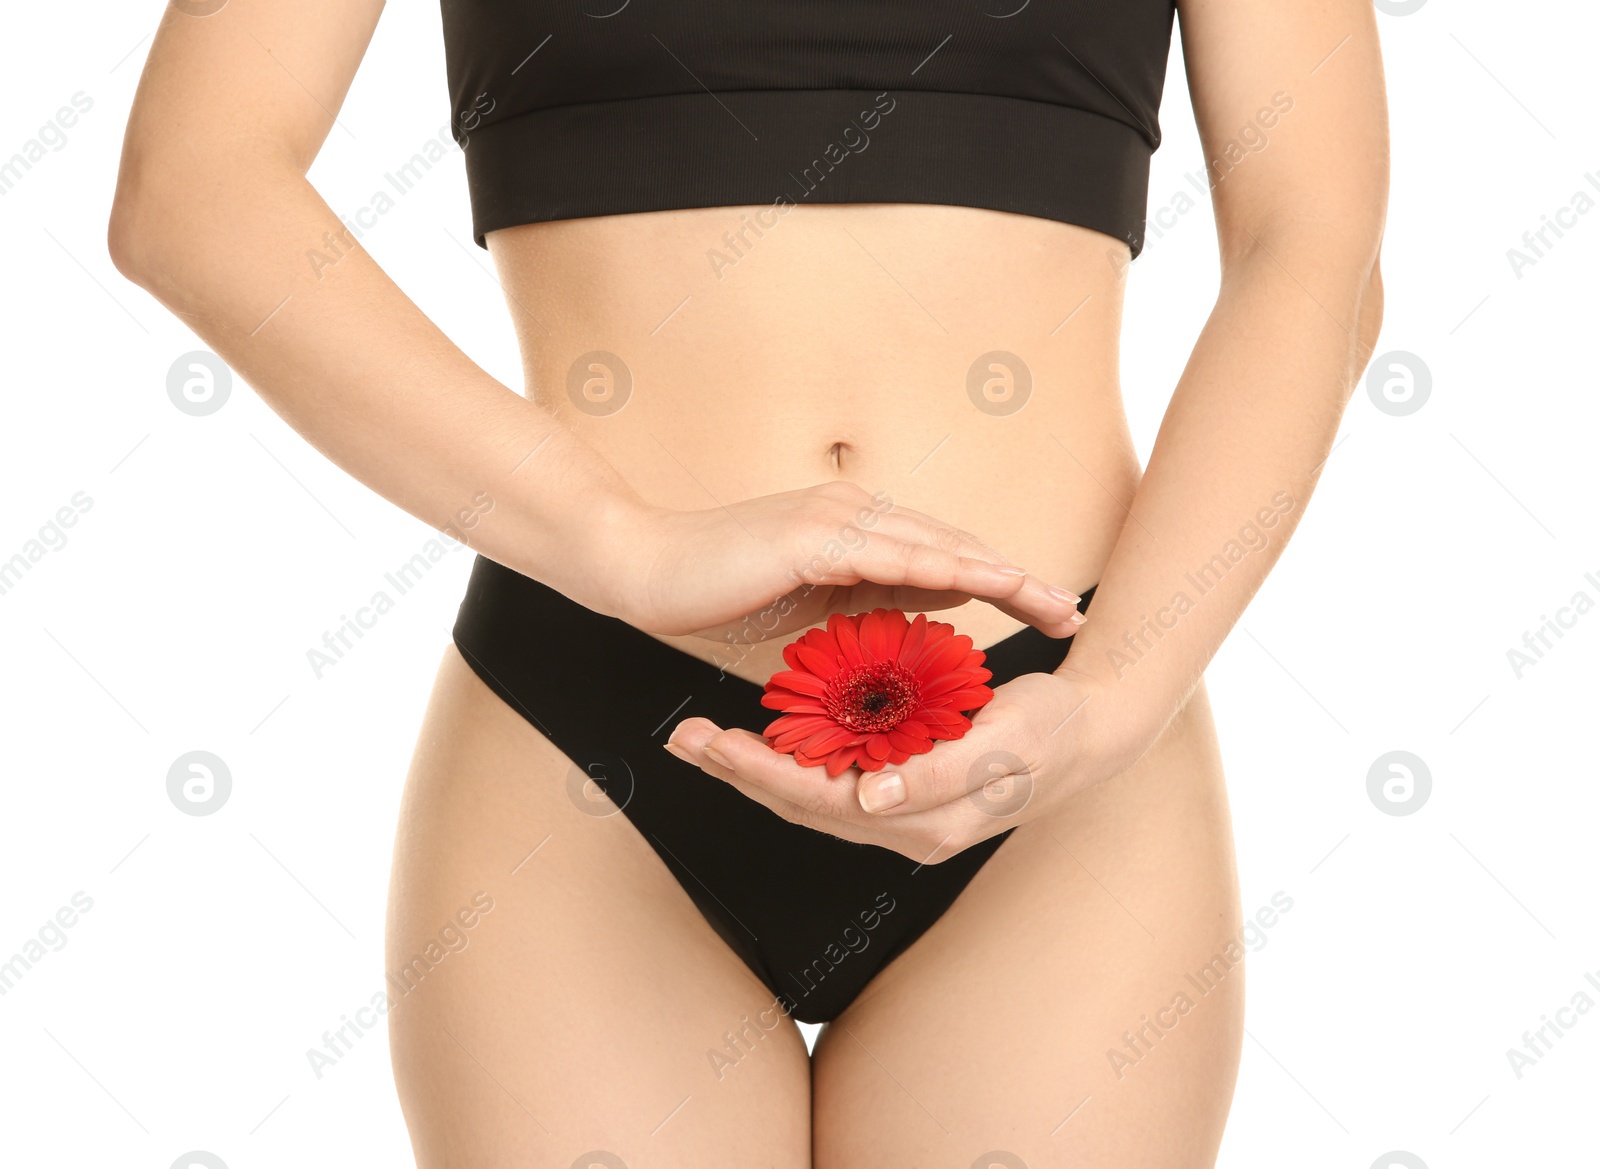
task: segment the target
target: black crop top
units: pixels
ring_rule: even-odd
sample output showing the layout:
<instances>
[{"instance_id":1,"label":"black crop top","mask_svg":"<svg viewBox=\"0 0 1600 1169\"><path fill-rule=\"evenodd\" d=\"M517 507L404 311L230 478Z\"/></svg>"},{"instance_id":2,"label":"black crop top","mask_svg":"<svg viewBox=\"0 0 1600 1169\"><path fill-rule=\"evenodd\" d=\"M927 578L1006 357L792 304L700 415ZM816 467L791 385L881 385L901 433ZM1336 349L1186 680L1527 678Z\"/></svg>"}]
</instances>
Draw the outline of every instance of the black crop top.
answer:
<instances>
[{"instance_id":1,"label":"black crop top","mask_svg":"<svg viewBox=\"0 0 1600 1169\"><path fill-rule=\"evenodd\" d=\"M516 224L655 210L782 203L935 203L996 209L1078 224L1124 240L1137 256L1143 241L1150 156L1159 144L1158 114L1173 24L1174 0L441 0L453 131L465 154L475 237Z\"/></svg>"}]
</instances>

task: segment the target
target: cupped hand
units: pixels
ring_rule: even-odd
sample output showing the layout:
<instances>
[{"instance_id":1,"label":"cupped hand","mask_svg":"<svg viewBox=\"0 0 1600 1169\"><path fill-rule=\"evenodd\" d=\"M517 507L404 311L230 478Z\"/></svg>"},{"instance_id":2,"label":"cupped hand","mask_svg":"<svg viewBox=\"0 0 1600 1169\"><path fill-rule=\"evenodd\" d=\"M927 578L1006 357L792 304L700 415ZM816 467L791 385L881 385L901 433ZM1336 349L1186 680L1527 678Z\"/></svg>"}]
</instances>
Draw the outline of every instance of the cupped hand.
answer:
<instances>
[{"instance_id":1,"label":"cupped hand","mask_svg":"<svg viewBox=\"0 0 1600 1169\"><path fill-rule=\"evenodd\" d=\"M851 841L886 847L921 863L937 863L995 835L1048 813L1077 792L1109 775L1094 731L1100 719L1082 714L1099 693L1092 681L1066 673L1029 673L995 688L993 699L973 716L971 728L963 738L936 743L932 750L883 771L864 773L853 767L831 779L822 766L802 767L789 755L773 751L759 733L741 729L724 729L701 717L682 720L669 737L666 749L730 784L785 819Z\"/></svg>"},{"instance_id":2,"label":"cupped hand","mask_svg":"<svg viewBox=\"0 0 1600 1169\"><path fill-rule=\"evenodd\" d=\"M1028 574L970 534L841 480L809 488L751 499L711 510L684 512L648 508L623 533L617 552L626 581L622 618L648 632L666 635L697 634L713 640L758 641L815 625L834 612L860 612L883 606L910 612L949 609L977 597L1053 637L1068 637L1077 630L1077 595Z\"/></svg>"}]
</instances>

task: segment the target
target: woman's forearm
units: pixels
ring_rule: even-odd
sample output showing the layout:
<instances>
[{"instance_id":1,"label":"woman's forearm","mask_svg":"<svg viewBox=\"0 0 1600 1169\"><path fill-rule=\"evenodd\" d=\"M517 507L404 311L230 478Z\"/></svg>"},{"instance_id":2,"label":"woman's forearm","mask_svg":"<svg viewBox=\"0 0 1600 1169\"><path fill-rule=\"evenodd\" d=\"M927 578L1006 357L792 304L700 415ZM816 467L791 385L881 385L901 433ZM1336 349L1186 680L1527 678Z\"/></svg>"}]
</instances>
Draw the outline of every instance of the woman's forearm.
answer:
<instances>
[{"instance_id":1,"label":"woman's forearm","mask_svg":"<svg viewBox=\"0 0 1600 1169\"><path fill-rule=\"evenodd\" d=\"M1256 239L1226 268L1218 301L1176 389L1121 534L1097 590L1092 618L1077 638L1062 671L1088 680L1094 697L1073 719L1099 746L1105 776L1129 766L1182 706L1220 645L1274 564L1304 513L1356 379L1370 354L1382 310L1375 250L1297 234Z\"/></svg>"},{"instance_id":2,"label":"woman's forearm","mask_svg":"<svg viewBox=\"0 0 1600 1169\"><path fill-rule=\"evenodd\" d=\"M550 415L482 370L441 332L360 247L290 158L246 144L185 158L172 144L150 157L131 144L125 154L109 236L117 266L180 317L312 445L356 478L406 511L509 567L550 584L592 608L617 613L616 573L571 556L575 548L606 549L605 530L636 509L638 497L609 464Z\"/></svg>"}]
</instances>

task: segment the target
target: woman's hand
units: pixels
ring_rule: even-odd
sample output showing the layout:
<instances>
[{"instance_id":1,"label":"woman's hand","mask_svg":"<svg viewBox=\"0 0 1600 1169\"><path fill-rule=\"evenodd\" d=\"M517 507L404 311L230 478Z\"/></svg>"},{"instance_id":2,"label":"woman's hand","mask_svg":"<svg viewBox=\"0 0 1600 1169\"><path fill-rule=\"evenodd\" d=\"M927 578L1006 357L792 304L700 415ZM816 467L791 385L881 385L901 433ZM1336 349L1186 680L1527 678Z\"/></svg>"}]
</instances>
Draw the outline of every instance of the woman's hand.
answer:
<instances>
[{"instance_id":1,"label":"woman's hand","mask_svg":"<svg viewBox=\"0 0 1600 1169\"><path fill-rule=\"evenodd\" d=\"M1076 632L1077 595L1032 577L969 534L844 481L761 497L710 510L683 512L652 508L631 512L609 541L618 617L650 633L695 634L717 641L755 642L818 624L832 612L858 612L884 606L910 612L949 609L977 597L1056 638Z\"/></svg>"},{"instance_id":2,"label":"woman's hand","mask_svg":"<svg viewBox=\"0 0 1600 1169\"><path fill-rule=\"evenodd\" d=\"M1121 771L1132 759L1108 739L1103 707L1088 713L1101 694L1098 683L1064 669L1057 673L1029 673L996 688L993 699L973 716L973 725L964 738L937 743L933 750L887 770L864 774L854 767L831 779L823 767L800 767L791 756L773 751L759 734L739 729L724 730L704 718L685 719L674 729L666 745L670 752L732 785L784 818L846 840L886 847L921 863L938 863L986 839L1052 811L1077 792Z\"/></svg>"}]
</instances>

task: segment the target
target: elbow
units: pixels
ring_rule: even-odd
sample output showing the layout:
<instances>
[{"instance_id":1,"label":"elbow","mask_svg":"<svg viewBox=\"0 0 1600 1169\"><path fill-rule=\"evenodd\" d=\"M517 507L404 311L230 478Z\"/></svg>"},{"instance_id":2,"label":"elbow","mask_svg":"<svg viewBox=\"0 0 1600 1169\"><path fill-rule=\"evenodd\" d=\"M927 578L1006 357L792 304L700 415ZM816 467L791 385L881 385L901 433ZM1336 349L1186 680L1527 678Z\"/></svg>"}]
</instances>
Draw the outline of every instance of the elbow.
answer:
<instances>
[{"instance_id":1,"label":"elbow","mask_svg":"<svg viewBox=\"0 0 1600 1169\"><path fill-rule=\"evenodd\" d=\"M119 195L113 202L107 230L106 242L109 255L118 272L131 282L142 286L145 281L144 273L149 263L147 241L139 225L139 217L131 202Z\"/></svg>"},{"instance_id":2,"label":"elbow","mask_svg":"<svg viewBox=\"0 0 1600 1169\"><path fill-rule=\"evenodd\" d=\"M186 256L184 244L199 233L198 225L205 217L194 201L197 178L192 167L186 169L179 161L131 141L125 143L107 227L106 242L112 264L128 280L154 293L156 283ZM204 186L215 185L210 172L203 172Z\"/></svg>"},{"instance_id":3,"label":"elbow","mask_svg":"<svg viewBox=\"0 0 1600 1169\"><path fill-rule=\"evenodd\" d=\"M1351 216L1282 216L1262 219L1252 223L1225 223L1219 232L1222 271L1225 279L1232 270L1244 271L1264 260L1272 264L1292 264L1296 273L1315 272L1351 291L1366 287L1377 266L1381 246L1383 225L1381 220Z\"/></svg>"},{"instance_id":4,"label":"elbow","mask_svg":"<svg viewBox=\"0 0 1600 1169\"><path fill-rule=\"evenodd\" d=\"M240 210L251 203L275 209L293 196L279 165L261 162L259 154L240 152L195 157L165 143L126 143L106 229L106 246L112 263L124 277L168 304L168 297L210 285L230 272L243 229L258 227L264 216Z\"/></svg>"},{"instance_id":5,"label":"elbow","mask_svg":"<svg viewBox=\"0 0 1600 1169\"><path fill-rule=\"evenodd\" d=\"M1221 238L1223 282L1251 281L1264 276L1273 282L1286 277L1315 300L1347 333L1363 364L1377 341L1383 315L1384 293L1380 262L1383 227L1381 216L1353 216L1281 217L1255 224L1228 225Z\"/></svg>"},{"instance_id":6,"label":"elbow","mask_svg":"<svg viewBox=\"0 0 1600 1169\"><path fill-rule=\"evenodd\" d=\"M147 287L159 247L153 231L154 216L146 169L130 145L125 147L107 227L106 243L110 258L119 273L135 284Z\"/></svg>"}]
</instances>

